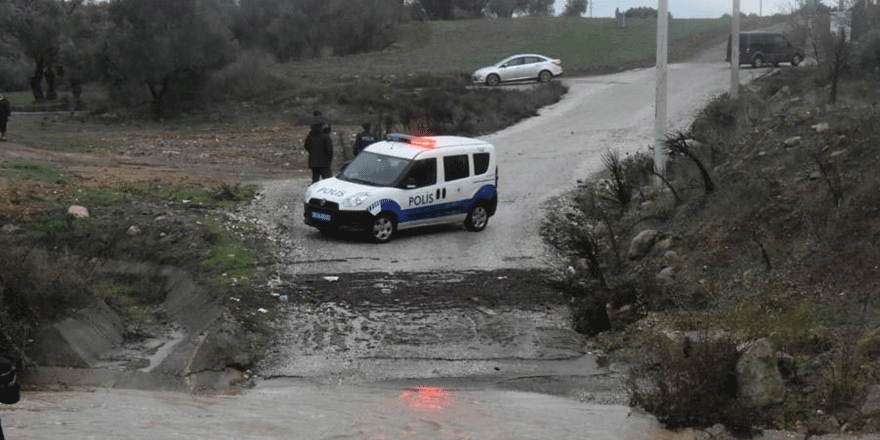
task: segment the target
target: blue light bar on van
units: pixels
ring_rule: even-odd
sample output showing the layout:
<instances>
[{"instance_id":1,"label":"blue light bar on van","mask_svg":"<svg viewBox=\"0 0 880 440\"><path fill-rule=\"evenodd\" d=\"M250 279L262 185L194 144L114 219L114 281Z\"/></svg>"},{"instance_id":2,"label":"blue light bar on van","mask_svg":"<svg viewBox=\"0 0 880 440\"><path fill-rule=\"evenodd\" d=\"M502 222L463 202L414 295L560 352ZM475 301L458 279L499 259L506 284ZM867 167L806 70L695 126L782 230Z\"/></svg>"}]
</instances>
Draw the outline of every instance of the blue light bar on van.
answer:
<instances>
[{"instance_id":1,"label":"blue light bar on van","mask_svg":"<svg viewBox=\"0 0 880 440\"><path fill-rule=\"evenodd\" d=\"M406 134L398 133L388 133L385 140L395 142L410 143L414 136Z\"/></svg>"}]
</instances>

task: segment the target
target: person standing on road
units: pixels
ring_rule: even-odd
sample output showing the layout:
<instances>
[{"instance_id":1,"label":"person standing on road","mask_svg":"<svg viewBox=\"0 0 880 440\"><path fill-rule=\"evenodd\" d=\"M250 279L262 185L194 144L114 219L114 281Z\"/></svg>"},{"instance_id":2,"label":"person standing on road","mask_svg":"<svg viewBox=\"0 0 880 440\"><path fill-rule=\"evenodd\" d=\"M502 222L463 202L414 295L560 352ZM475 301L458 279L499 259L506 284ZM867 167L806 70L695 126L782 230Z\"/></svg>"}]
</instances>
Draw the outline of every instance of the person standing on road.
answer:
<instances>
[{"instance_id":1,"label":"person standing on road","mask_svg":"<svg viewBox=\"0 0 880 440\"><path fill-rule=\"evenodd\" d=\"M356 135L356 139L352 148L353 155L356 156L367 146L377 141L371 131L371 125L368 121L362 124L362 131Z\"/></svg>"},{"instance_id":2,"label":"person standing on road","mask_svg":"<svg viewBox=\"0 0 880 440\"><path fill-rule=\"evenodd\" d=\"M20 386L17 382L16 371L14 364L2 354L0 350L0 403L5 404L12 404L17 403L20 399ZM2 425L0 425L0 440L5 440L2 429Z\"/></svg>"},{"instance_id":3,"label":"person standing on road","mask_svg":"<svg viewBox=\"0 0 880 440\"><path fill-rule=\"evenodd\" d=\"M333 151L332 140L330 136L331 128L329 124L325 122L312 123L311 129L304 142L304 148L308 153L308 165L312 172L312 183L316 182L322 179L326 179L331 177L331 168L333 156Z\"/></svg>"},{"instance_id":4,"label":"person standing on road","mask_svg":"<svg viewBox=\"0 0 880 440\"><path fill-rule=\"evenodd\" d=\"M4 98L4 96L0 93L0 141L7 141L6 135L8 119L11 113L11 107L9 101Z\"/></svg>"}]
</instances>

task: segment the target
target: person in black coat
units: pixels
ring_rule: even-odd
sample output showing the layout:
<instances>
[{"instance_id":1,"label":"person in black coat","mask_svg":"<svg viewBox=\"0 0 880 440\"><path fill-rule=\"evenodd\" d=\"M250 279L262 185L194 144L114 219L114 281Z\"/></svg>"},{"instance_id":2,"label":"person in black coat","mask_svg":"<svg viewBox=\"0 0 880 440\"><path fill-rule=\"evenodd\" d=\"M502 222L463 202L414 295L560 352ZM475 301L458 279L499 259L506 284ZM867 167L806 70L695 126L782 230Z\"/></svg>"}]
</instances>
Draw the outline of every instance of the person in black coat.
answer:
<instances>
[{"instance_id":1,"label":"person in black coat","mask_svg":"<svg viewBox=\"0 0 880 440\"><path fill-rule=\"evenodd\" d=\"M333 148L332 141L330 137L331 128L329 124L322 122L321 123L313 124L309 133L304 141L304 148L309 153L308 161L308 165L312 172L312 183L316 182L322 179L326 179L332 177L331 168L333 156Z\"/></svg>"},{"instance_id":2,"label":"person in black coat","mask_svg":"<svg viewBox=\"0 0 880 440\"><path fill-rule=\"evenodd\" d=\"M16 370L14 364L0 352L0 403L5 404L12 404L17 403L20 399L20 386L17 382ZM0 440L4 440L4 436L2 430L2 425L0 425Z\"/></svg>"},{"instance_id":3,"label":"person in black coat","mask_svg":"<svg viewBox=\"0 0 880 440\"><path fill-rule=\"evenodd\" d=\"M7 125L8 119L11 113L11 107L9 101L4 98L2 94L0 94L0 141L7 141L6 137Z\"/></svg>"},{"instance_id":4,"label":"person in black coat","mask_svg":"<svg viewBox=\"0 0 880 440\"><path fill-rule=\"evenodd\" d=\"M371 131L371 125L368 121L362 124L362 131L356 135L356 138L352 150L355 156L359 154L365 147L377 141Z\"/></svg>"}]
</instances>

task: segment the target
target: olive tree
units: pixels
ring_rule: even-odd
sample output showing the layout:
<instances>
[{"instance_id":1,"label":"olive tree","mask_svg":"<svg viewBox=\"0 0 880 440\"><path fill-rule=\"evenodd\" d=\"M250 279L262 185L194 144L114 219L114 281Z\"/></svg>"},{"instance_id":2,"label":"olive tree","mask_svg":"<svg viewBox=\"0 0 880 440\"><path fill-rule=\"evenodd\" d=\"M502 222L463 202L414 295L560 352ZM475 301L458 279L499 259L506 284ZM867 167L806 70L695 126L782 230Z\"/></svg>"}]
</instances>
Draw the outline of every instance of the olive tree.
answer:
<instances>
[{"instance_id":1,"label":"olive tree","mask_svg":"<svg viewBox=\"0 0 880 440\"><path fill-rule=\"evenodd\" d=\"M565 16L574 17L579 17L583 15L587 10L588 4L588 0L567 0L565 6L564 10L562 14Z\"/></svg>"},{"instance_id":2,"label":"olive tree","mask_svg":"<svg viewBox=\"0 0 880 440\"><path fill-rule=\"evenodd\" d=\"M101 70L110 87L112 96L123 104L135 105L139 102L134 95L139 88L149 90L152 113L158 120L165 115L166 101L181 103L192 99L204 83L207 73L222 66L234 57L236 48L230 29L230 23L233 0L114 0L109 4L110 31L103 50Z\"/></svg>"},{"instance_id":3,"label":"olive tree","mask_svg":"<svg viewBox=\"0 0 880 440\"><path fill-rule=\"evenodd\" d=\"M385 0L239 0L233 28L236 37L245 49L259 49L273 54L280 60L287 60L324 55L344 55L384 49L396 40L395 25L400 12L398 4Z\"/></svg>"},{"instance_id":4,"label":"olive tree","mask_svg":"<svg viewBox=\"0 0 880 440\"><path fill-rule=\"evenodd\" d=\"M56 97L54 68L59 52L60 42L64 27L64 11L63 6L69 3L55 0L8 0L0 2L0 27L17 42L20 49L33 63L33 72L29 81L34 101L39 102ZM43 84L46 80L46 91L44 92Z\"/></svg>"}]
</instances>

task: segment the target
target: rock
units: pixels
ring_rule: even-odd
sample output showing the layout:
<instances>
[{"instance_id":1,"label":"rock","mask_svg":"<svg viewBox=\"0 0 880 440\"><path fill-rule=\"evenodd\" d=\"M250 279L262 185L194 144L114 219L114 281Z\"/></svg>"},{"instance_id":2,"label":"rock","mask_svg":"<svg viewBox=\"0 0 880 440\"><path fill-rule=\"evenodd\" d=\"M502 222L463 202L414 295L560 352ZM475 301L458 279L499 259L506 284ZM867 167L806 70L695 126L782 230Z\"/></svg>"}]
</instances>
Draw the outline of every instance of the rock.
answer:
<instances>
[{"instance_id":1,"label":"rock","mask_svg":"<svg viewBox=\"0 0 880 440\"><path fill-rule=\"evenodd\" d=\"M87 208L79 205L73 205L68 208L67 214L75 218L89 218L89 212Z\"/></svg>"},{"instance_id":2,"label":"rock","mask_svg":"<svg viewBox=\"0 0 880 440\"><path fill-rule=\"evenodd\" d=\"M642 231L631 240L628 256L630 260L638 260L646 256L650 251L659 237L660 233L656 230L648 229Z\"/></svg>"},{"instance_id":3,"label":"rock","mask_svg":"<svg viewBox=\"0 0 880 440\"><path fill-rule=\"evenodd\" d=\"M826 132L830 130L830 124L826 122L823 122L812 125L811 128L818 133L822 133Z\"/></svg>"},{"instance_id":4,"label":"rock","mask_svg":"<svg viewBox=\"0 0 880 440\"><path fill-rule=\"evenodd\" d=\"M187 374L208 371L224 371L227 367L249 365L253 360L253 356L247 348L248 342L244 332L237 323L227 320L214 326L200 338L187 366L188 368Z\"/></svg>"},{"instance_id":5,"label":"rock","mask_svg":"<svg viewBox=\"0 0 880 440\"><path fill-rule=\"evenodd\" d=\"M768 339L764 338L754 342L744 351L736 366L739 391L739 398L743 405L752 408L764 408L771 405L780 403L784 400L785 394L784 384L777 365L777 358Z\"/></svg>"},{"instance_id":6,"label":"rock","mask_svg":"<svg viewBox=\"0 0 880 440\"><path fill-rule=\"evenodd\" d=\"M0 233L9 234L11 234L22 230L22 228L12 224L6 224L1 227L0 228Z\"/></svg>"},{"instance_id":7,"label":"rock","mask_svg":"<svg viewBox=\"0 0 880 440\"><path fill-rule=\"evenodd\" d=\"M800 144L802 140L802 136L794 136L788 138L783 141L783 145L787 148L795 147L796 146Z\"/></svg>"},{"instance_id":8,"label":"rock","mask_svg":"<svg viewBox=\"0 0 880 440\"><path fill-rule=\"evenodd\" d=\"M142 231L141 231L139 227L133 225L128 228L127 232L126 232L128 236L135 236L140 235Z\"/></svg>"},{"instance_id":9,"label":"rock","mask_svg":"<svg viewBox=\"0 0 880 440\"><path fill-rule=\"evenodd\" d=\"M656 242L653 248L657 255L663 255L672 248L673 244L673 238L665 238Z\"/></svg>"},{"instance_id":10,"label":"rock","mask_svg":"<svg viewBox=\"0 0 880 440\"><path fill-rule=\"evenodd\" d=\"M865 396L860 408L860 412L865 415L874 414L880 412L880 385L870 385L865 388Z\"/></svg>"},{"instance_id":11,"label":"rock","mask_svg":"<svg viewBox=\"0 0 880 440\"><path fill-rule=\"evenodd\" d=\"M676 280L675 268L669 266L662 269L656 276L657 280L666 283L674 283Z\"/></svg>"}]
</instances>

